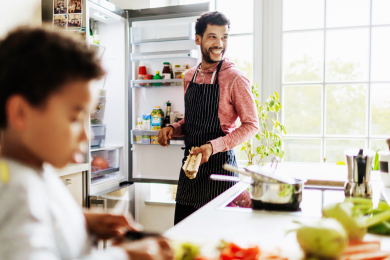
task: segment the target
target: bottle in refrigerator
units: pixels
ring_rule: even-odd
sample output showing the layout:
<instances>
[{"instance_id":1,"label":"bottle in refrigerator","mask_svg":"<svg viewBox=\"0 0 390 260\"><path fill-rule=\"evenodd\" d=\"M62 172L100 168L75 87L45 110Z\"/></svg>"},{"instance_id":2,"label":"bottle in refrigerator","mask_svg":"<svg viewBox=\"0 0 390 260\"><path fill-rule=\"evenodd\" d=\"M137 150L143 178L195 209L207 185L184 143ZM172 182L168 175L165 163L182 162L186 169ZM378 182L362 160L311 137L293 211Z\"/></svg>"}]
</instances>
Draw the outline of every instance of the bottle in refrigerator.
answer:
<instances>
[{"instance_id":1,"label":"bottle in refrigerator","mask_svg":"<svg viewBox=\"0 0 390 260\"><path fill-rule=\"evenodd\" d=\"M93 43L93 33L92 31L93 21L94 20L90 19L89 28L89 43Z\"/></svg>"},{"instance_id":2,"label":"bottle in refrigerator","mask_svg":"<svg viewBox=\"0 0 390 260\"><path fill-rule=\"evenodd\" d=\"M98 22L94 22L93 38L93 43L98 44L100 44L99 35Z\"/></svg>"},{"instance_id":3,"label":"bottle in refrigerator","mask_svg":"<svg viewBox=\"0 0 390 260\"><path fill-rule=\"evenodd\" d=\"M163 126L164 114L160 106L156 106L153 110L151 114L151 130L160 130L162 127Z\"/></svg>"},{"instance_id":4,"label":"bottle in refrigerator","mask_svg":"<svg viewBox=\"0 0 390 260\"><path fill-rule=\"evenodd\" d=\"M163 127L166 127L170 125L171 123L171 103L172 102L168 101L166 103L167 106L166 111L166 115L164 120Z\"/></svg>"},{"instance_id":5,"label":"bottle in refrigerator","mask_svg":"<svg viewBox=\"0 0 390 260\"><path fill-rule=\"evenodd\" d=\"M145 75L147 74L146 70L146 66L145 66L144 62L141 61L139 64L139 73L137 74L141 75Z\"/></svg>"},{"instance_id":6,"label":"bottle in refrigerator","mask_svg":"<svg viewBox=\"0 0 390 260\"><path fill-rule=\"evenodd\" d=\"M162 79L171 79L171 75L169 65L170 65L169 62L164 62L164 66L163 68L162 75L160 75L164 78ZM165 86L169 86L171 84L169 83L164 83L161 85Z\"/></svg>"},{"instance_id":7,"label":"bottle in refrigerator","mask_svg":"<svg viewBox=\"0 0 390 260\"><path fill-rule=\"evenodd\" d=\"M159 71L156 71L156 75L153 76L153 80L159 80L163 79L162 76L161 76ZM160 86L163 84L161 83L153 83L153 86Z\"/></svg>"}]
</instances>

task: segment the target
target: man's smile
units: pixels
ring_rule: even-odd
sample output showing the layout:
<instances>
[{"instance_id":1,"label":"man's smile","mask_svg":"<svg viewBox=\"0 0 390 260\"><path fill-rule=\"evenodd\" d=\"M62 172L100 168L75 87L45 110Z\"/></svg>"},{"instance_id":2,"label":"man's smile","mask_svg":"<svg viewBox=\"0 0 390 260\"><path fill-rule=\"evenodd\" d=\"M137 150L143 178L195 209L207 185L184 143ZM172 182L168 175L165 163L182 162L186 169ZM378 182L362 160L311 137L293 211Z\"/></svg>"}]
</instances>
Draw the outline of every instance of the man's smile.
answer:
<instances>
[{"instance_id":1,"label":"man's smile","mask_svg":"<svg viewBox=\"0 0 390 260\"><path fill-rule=\"evenodd\" d=\"M216 55L220 55L223 51L223 49L210 49L211 52Z\"/></svg>"}]
</instances>

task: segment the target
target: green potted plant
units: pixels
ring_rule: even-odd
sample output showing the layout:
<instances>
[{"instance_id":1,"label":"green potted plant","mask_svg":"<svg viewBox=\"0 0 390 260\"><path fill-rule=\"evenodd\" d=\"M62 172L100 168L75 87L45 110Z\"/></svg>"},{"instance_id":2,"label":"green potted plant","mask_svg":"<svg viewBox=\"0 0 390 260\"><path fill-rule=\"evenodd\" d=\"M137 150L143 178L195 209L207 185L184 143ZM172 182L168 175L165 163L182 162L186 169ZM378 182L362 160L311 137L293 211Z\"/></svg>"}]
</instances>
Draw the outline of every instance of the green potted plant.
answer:
<instances>
[{"instance_id":1,"label":"green potted plant","mask_svg":"<svg viewBox=\"0 0 390 260\"><path fill-rule=\"evenodd\" d=\"M282 147L283 140L282 138L282 134L286 134L286 128L278 120L278 114L281 110L282 106L279 100L279 96L277 92L275 92L267 98L266 102L259 102L257 99L259 95L258 92L258 86L256 82L252 86L252 92L256 97L255 102L260 126L259 131L255 136L256 139L252 140L252 139L242 143L241 151L245 152L248 158L248 165L257 164L265 164L266 157L273 155L283 158L284 154Z\"/></svg>"}]
</instances>

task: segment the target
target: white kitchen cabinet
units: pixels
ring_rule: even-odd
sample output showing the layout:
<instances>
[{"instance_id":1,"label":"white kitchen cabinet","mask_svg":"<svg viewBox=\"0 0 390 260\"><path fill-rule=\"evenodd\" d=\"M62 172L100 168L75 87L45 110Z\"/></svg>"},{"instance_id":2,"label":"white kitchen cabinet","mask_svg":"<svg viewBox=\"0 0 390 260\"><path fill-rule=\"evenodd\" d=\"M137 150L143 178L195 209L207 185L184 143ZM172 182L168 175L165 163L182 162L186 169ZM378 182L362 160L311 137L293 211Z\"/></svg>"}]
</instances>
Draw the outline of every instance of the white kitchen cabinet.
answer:
<instances>
[{"instance_id":1,"label":"white kitchen cabinet","mask_svg":"<svg viewBox=\"0 0 390 260\"><path fill-rule=\"evenodd\" d=\"M82 172L78 172L73 174L62 176L59 178L63 181L67 188L70 192L79 206L82 207L84 206L84 196L83 178L83 174Z\"/></svg>"}]
</instances>

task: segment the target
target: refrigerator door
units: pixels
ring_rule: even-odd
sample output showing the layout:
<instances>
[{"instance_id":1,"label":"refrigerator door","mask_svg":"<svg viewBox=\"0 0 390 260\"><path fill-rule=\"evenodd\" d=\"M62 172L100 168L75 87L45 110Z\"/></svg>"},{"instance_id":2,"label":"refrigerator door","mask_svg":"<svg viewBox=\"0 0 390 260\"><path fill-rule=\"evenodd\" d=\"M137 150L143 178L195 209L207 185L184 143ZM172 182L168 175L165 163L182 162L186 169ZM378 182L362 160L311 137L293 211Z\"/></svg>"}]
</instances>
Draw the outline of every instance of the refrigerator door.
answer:
<instances>
[{"instance_id":1,"label":"refrigerator door","mask_svg":"<svg viewBox=\"0 0 390 260\"><path fill-rule=\"evenodd\" d=\"M91 115L90 126L90 142L89 161L91 165L87 180L87 191L89 196L96 196L106 191L120 190L123 185L129 185L128 160L128 106L127 92L128 72L128 29L127 12L116 7L113 4L106 1L95 0L86 1L85 13L88 36L86 40L88 45L97 52L106 75L100 80L93 82L93 87L97 89L98 95L98 104Z\"/></svg>"},{"instance_id":2,"label":"refrigerator door","mask_svg":"<svg viewBox=\"0 0 390 260\"><path fill-rule=\"evenodd\" d=\"M147 182L176 184L178 180L184 152L184 138L171 139L169 147L162 147L156 143L159 130L154 127L142 130L136 129L137 121L142 120L143 115L151 115L152 111L156 106L160 106L166 116L166 102L171 102L171 113L178 111L177 118L184 113L184 100L183 73L189 68L196 66L201 61L200 50L195 43L195 21L204 12L209 11L209 3L202 4L186 5L138 10L129 10L130 46L130 60L129 103L131 107L131 113L129 113L129 170L131 182ZM162 71L166 62L170 64L172 72L164 76L170 79L144 80ZM146 75L139 74L139 66L146 66ZM170 118L172 123L175 118Z\"/></svg>"}]
</instances>

